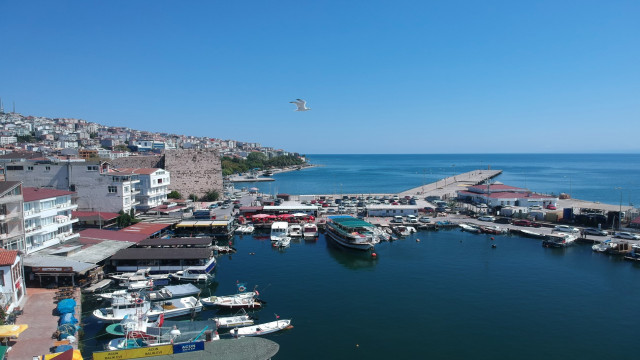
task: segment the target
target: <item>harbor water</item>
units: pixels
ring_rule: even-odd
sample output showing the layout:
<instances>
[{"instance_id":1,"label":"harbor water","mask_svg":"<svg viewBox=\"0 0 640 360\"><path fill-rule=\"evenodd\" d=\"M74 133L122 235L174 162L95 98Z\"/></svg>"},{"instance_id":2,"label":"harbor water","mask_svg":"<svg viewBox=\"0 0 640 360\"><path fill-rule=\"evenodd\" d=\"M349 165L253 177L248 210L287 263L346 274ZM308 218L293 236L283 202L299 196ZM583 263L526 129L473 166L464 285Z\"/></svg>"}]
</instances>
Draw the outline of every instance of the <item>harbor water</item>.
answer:
<instances>
[{"instance_id":1,"label":"harbor water","mask_svg":"<svg viewBox=\"0 0 640 360\"><path fill-rule=\"evenodd\" d=\"M451 154L447 155L418 154L414 155L307 155L309 162L319 166L314 168L273 175L275 182L259 183L242 183L235 186L256 186L264 193L321 194L396 193L440 180L458 173L487 168L503 170L503 174L494 180L510 185L527 188L536 192L560 194L565 192L575 198L606 203L627 205L640 203L640 154Z\"/></svg>"},{"instance_id":2,"label":"harbor water","mask_svg":"<svg viewBox=\"0 0 640 360\"><path fill-rule=\"evenodd\" d=\"M267 305L255 314L261 322L273 321L277 315L282 319L292 319L293 329L266 336L280 344L280 350L274 359L387 359L391 358L478 359L568 359L635 358L636 352L630 343L640 334L636 324L640 311L636 302L640 295L640 265L591 251L590 245L578 245L565 249L547 249L537 240L513 236L477 235L455 230L421 231L401 240L377 245L375 260L368 253L346 250L321 235L316 241L296 240L285 250L273 249L267 234L236 236L233 241L237 254L220 256L214 282L205 287L205 292L222 295L235 293L237 281L244 282L251 288L256 285ZM83 351L85 355L99 348L109 339L102 330L105 325L97 323L85 313ZM87 298L82 308L89 311L98 304ZM199 318L212 317L216 311L207 309Z\"/></svg>"}]
</instances>

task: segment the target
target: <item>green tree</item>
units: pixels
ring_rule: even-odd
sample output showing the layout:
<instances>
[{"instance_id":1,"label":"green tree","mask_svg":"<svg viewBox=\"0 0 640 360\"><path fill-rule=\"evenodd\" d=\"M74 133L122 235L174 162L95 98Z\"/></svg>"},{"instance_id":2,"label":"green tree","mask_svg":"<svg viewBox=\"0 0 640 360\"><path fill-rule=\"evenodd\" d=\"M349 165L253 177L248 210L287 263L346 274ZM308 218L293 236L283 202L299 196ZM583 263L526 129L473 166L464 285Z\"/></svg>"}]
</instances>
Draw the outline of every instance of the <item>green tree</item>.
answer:
<instances>
[{"instance_id":1,"label":"green tree","mask_svg":"<svg viewBox=\"0 0 640 360\"><path fill-rule=\"evenodd\" d=\"M17 142L20 143L35 143L36 141L35 137L33 135L29 134L30 135L25 135L17 136Z\"/></svg>"},{"instance_id":2,"label":"green tree","mask_svg":"<svg viewBox=\"0 0 640 360\"><path fill-rule=\"evenodd\" d=\"M132 222L132 216L126 213L122 210L120 210L119 215L116 219L116 223L118 227L123 228L129 226Z\"/></svg>"},{"instance_id":3,"label":"green tree","mask_svg":"<svg viewBox=\"0 0 640 360\"><path fill-rule=\"evenodd\" d=\"M172 199L182 199L182 196L178 191L174 190L167 195L167 198Z\"/></svg>"},{"instance_id":4,"label":"green tree","mask_svg":"<svg viewBox=\"0 0 640 360\"><path fill-rule=\"evenodd\" d=\"M198 196L194 194L190 194L188 197L188 199L192 200L193 202L197 202L198 200Z\"/></svg>"},{"instance_id":5,"label":"green tree","mask_svg":"<svg viewBox=\"0 0 640 360\"><path fill-rule=\"evenodd\" d=\"M202 198L202 201L212 202L213 201L217 201L220 197L219 191L211 189L213 190L208 190Z\"/></svg>"},{"instance_id":6,"label":"green tree","mask_svg":"<svg viewBox=\"0 0 640 360\"><path fill-rule=\"evenodd\" d=\"M126 145L124 145L120 144L122 145L117 145L113 147L114 152L115 151L130 152L130 150L128 146Z\"/></svg>"}]
</instances>

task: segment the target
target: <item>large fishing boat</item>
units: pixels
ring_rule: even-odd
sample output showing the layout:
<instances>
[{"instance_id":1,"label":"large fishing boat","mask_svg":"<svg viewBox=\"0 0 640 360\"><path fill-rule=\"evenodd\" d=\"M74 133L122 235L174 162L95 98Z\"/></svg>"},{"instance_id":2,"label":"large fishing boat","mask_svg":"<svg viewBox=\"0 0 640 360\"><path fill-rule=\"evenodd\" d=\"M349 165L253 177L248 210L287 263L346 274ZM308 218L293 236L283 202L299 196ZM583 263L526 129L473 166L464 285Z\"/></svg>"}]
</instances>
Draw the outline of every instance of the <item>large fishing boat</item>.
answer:
<instances>
[{"instance_id":1,"label":"large fishing boat","mask_svg":"<svg viewBox=\"0 0 640 360\"><path fill-rule=\"evenodd\" d=\"M359 250L368 250L373 249L374 245L380 242L379 237L375 235L374 230L375 226L372 224L360 219L349 216L330 216L326 224L326 231L330 238L340 244L346 247Z\"/></svg>"}]
</instances>

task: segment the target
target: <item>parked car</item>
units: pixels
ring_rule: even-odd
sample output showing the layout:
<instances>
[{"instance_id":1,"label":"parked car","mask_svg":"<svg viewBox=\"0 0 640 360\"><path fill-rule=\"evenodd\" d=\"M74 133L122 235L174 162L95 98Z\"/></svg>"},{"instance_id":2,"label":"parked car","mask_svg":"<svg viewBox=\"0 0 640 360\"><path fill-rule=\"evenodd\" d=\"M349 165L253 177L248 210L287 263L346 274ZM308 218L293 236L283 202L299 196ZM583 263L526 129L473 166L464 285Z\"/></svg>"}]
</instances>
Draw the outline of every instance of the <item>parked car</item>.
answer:
<instances>
[{"instance_id":1,"label":"parked car","mask_svg":"<svg viewBox=\"0 0 640 360\"><path fill-rule=\"evenodd\" d=\"M430 222L430 218L425 216L423 216L419 218L419 222L425 223L429 223Z\"/></svg>"},{"instance_id":2,"label":"parked car","mask_svg":"<svg viewBox=\"0 0 640 360\"><path fill-rule=\"evenodd\" d=\"M608 235L608 233L607 231L595 228L586 228L583 230L584 234L593 235L597 235L604 236Z\"/></svg>"},{"instance_id":3,"label":"parked car","mask_svg":"<svg viewBox=\"0 0 640 360\"><path fill-rule=\"evenodd\" d=\"M578 233L581 231L577 228L565 225L558 225L553 228L552 232L556 232L573 233Z\"/></svg>"},{"instance_id":4,"label":"parked car","mask_svg":"<svg viewBox=\"0 0 640 360\"><path fill-rule=\"evenodd\" d=\"M509 224L511 222L509 218L498 218L493 222L497 223L502 224Z\"/></svg>"},{"instance_id":5,"label":"parked car","mask_svg":"<svg viewBox=\"0 0 640 360\"><path fill-rule=\"evenodd\" d=\"M488 216L482 216L478 217L478 220L483 221L493 222L495 221L495 217L486 215Z\"/></svg>"},{"instance_id":6,"label":"parked car","mask_svg":"<svg viewBox=\"0 0 640 360\"><path fill-rule=\"evenodd\" d=\"M531 210L542 210L542 206L538 205L533 205L529 207Z\"/></svg>"},{"instance_id":7,"label":"parked car","mask_svg":"<svg viewBox=\"0 0 640 360\"><path fill-rule=\"evenodd\" d=\"M614 236L617 238L627 239L632 240L640 240L640 234L638 234L627 232L616 232Z\"/></svg>"},{"instance_id":8,"label":"parked car","mask_svg":"<svg viewBox=\"0 0 640 360\"><path fill-rule=\"evenodd\" d=\"M546 208L550 210L557 210L557 207L551 204L548 204Z\"/></svg>"},{"instance_id":9,"label":"parked car","mask_svg":"<svg viewBox=\"0 0 640 360\"><path fill-rule=\"evenodd\" d=\"M226 209L230 208L229 204L225 204L220 208L225 209Z\"/></svg>"},{"instance_id":10,"label":"parked car","mask_svg":"<svg viewBox=\"0 0 640 360\"><path fill-rule=\"evenodd\" d=\"M424 211L428 213L433 213L435 211L433 207L426 207L425 206Z\"/></svg>"},{"instance_id":11,"label":"parked car","mask_svg":"<svg viewBox=\"0 0 640 360\"><path fill-rule=\"evenodd\" d=\"M524 219L521 219L513 221L513 225L531 227L541 227L541 224L533 222L529 220Z\"/></svg>"}]
</instances>

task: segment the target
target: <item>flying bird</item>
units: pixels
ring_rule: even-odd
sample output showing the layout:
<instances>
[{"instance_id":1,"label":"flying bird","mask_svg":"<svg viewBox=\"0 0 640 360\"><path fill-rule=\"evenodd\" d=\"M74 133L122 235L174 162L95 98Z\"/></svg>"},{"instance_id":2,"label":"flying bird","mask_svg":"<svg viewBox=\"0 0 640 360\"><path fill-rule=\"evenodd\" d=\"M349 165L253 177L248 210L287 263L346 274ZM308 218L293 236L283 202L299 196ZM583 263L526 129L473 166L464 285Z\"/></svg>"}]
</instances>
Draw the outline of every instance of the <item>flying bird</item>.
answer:
<instances>
[{"instance_id":1,"label":"flying bird","mask_svg":"<svg viewBox=\"0 0 640 360\"><path fill-rule=\"evenodd\" d=\"M295 111L307 111L311 110L311 108L307 108L306 105L306 101L302 99L296 99L296 101L291 101L290 103L296 104L297 108Z\"/></svg>"}]
</instances>

